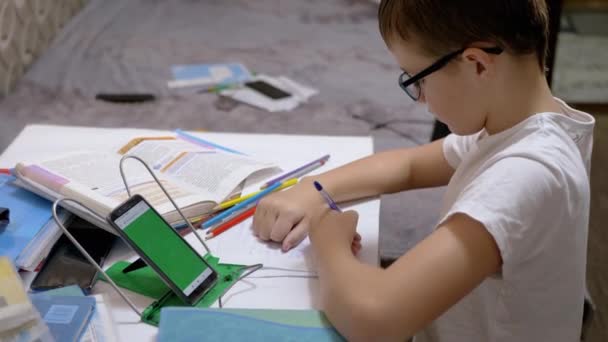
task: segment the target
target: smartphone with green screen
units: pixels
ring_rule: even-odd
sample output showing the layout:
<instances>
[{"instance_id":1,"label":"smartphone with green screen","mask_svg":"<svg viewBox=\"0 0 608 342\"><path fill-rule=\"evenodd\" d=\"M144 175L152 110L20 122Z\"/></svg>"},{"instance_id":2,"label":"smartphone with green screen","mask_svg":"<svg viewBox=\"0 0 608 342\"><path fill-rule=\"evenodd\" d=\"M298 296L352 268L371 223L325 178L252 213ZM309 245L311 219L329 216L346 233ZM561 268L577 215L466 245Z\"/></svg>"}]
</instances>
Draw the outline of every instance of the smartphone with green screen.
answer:
<instances>
[{"instance_id":1,"label":"smartphone with green screen","mask_svg":"<svg viewBox=\"0 0 608 342\"><path fill-rule=\"evenodd\" d=\"M191 305L196 304L212 287L217 282L217 273L164 219L141 195L134 195L111 212L108 217L109 223L117 230L119 234L138 254L165 282L183 301Z\"/></svg>"}]
</instances>

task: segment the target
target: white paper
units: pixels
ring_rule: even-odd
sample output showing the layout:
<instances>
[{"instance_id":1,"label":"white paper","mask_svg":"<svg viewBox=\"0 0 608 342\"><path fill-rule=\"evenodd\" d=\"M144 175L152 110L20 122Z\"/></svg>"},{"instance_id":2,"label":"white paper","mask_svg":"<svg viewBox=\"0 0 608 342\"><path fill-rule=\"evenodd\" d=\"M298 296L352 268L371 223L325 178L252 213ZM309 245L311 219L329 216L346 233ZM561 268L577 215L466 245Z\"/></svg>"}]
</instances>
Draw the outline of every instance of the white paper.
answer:
<instances>
[{"instance_id":1,"label":"white paper","mask_svg":"<svg viewBox=\"0 0 608 342\"><path fill-rule=\"evenodd\" d=\"M318 91L312 88L304 86L284 76L281 76L276 78L265 75L259 75L252 79L266 82L277 88L281 89L291 94L289 97L278 99L273 99L262 94L250 88L246 87L238 89L231 89L222 91L221 94L232 98L238 101L249 104L253 106L273 112L282 111L288 111L292 110L318 92Z\"/></svg>"},{"instance_id":2,"label":"white paper","mask_svg":"<svg viewBox=\"0 0 608 342\"><path fill-rule=\"evenodd\" d=\"M109 312L108 305L105 301L103 295L99 294L91 296L95 298L96 302L95 310L91 318L86 330L80 339L80 342L111 342L118 341L114 325L115 324Z\"/></svg>"},{"instance_id":3,"label":"white paper","mask_svg":"<svg viewBox=\"0 0 608 342\"><path fill-rule=\"evenodd\" d=\"M262 263L265 267L280 268L288 270L315 272L314 259L311 248L310 242L307 238L298 245L287 252L281 251L281 244L274 242L262 241L254 235L251 227L252 219L248 219L242 223L229 229L207 242L210 248L219 256L222 263L235 264L253 264Z\"/></svg>"},{"instance_id":4,"label":"white paper","mask_svg":"<svg viewBox=\"0 0 608 342\"><path fill-rule=\"evenodd\" d=\"M190 153L182 157L176 163L166 170L167 174L189 185L195 186L204 197L218 202L226 198L228 194L234 190L235 185L251 176L255 176L254 173L259 171L278 172L279 168L274 168L272 164L255 160L245 156L219 152L217 153Z\"/></svg>"}]
</instances>

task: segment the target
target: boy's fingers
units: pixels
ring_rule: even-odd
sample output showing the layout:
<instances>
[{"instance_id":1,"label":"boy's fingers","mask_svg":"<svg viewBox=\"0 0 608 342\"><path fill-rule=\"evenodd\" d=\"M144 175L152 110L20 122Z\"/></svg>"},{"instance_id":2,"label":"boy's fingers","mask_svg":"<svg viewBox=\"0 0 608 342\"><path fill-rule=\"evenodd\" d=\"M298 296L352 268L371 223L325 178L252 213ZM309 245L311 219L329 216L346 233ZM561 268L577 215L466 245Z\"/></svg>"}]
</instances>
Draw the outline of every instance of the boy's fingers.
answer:
<instances>
[{"instance_id":1,"label":"boy's fingers","mask_svg":"<svg viewBox=\"0 0 608 342\"><path fill-rule=\"evenodd\" d=\"M261 214L261 218L258 223L257 232L258 237L263 240L269 240L271 232L272 227L274 226L274 222L276 217L274 212L266 210Z\"/></svg>"},{"instance_id":2,"label":"boy's fingers","mask_svg":"<svg viewBox=\"0 0 608 342\"><path fill-rule=\"evenodd\" d=\"M270 239L276 242L282 242L288 234L296 224L294 217L288 214L280 214L280 215L273 224L269 235Z\"/></svg>"},{"instance_id":3,"label":"boy's fingers","mask_svg":"<svg viewBox=\"0 0 608 342\"><path fill-rule=\"evenodd\" d=\"M263 209L262 209L258 207L254 213L252 224L252 228L255 235L258 236L259 234L259 227L261 227L261 223L263 213Z\"/></svg>"},{"instance_id":4,"label":"boy's fingers","mask_svg":"<svg viewBox=\"0 0 608 342\"><path fill-rule=\"evenodd\" d=\"M285 252L289 250L297 245L304 240L307 235L308 229L308 224L307 220L301 220L287 235L283 241L282 250Z\"/></svg>"},{"instance_id":5,"label":"boy's fingers","mask_svg":"<svg viewBox=\"0 0 608 342\"><path fill-rule=\"evenodd\" d=\"M351 250L354 255L357 255L358 253L361 249L361 245L355 246L357 245L353 245L352 247L351 245Z\"/></svg>"},{"instance_id":6,"label":"boy's fingers","mask_svg":"<svg viewBox=\"0 0 608 342\"><path fill-rule=\"evenodd\" d=\"M252 227L256 236L260 236L259 235L262 229L265 225L265 219L268 209L265 201L260 201L254 213L252 225Z\"/></svg>"}]
</instances>

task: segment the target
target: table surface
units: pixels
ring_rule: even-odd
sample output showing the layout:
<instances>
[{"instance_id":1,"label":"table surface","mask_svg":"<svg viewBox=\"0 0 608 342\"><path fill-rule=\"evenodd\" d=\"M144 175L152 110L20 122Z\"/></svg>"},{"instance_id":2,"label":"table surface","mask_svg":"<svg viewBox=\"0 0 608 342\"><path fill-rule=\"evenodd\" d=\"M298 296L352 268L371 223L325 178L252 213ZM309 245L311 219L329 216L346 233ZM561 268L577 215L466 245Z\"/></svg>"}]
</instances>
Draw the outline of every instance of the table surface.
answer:
<instances>
[{"instance_id":1,"label":"table surface","mask_svg":"<svg viewBox=\"0 0 608 342\"><path fill-rule=\"evenodd\" d=\"M331 158L323 168L317 169L314 173L323 172L373 153L373 143L371 137L249 134L198 132L194 134L219 144L231 147L258 158L271 161L288 171L326 154L330 154ZM132 137L167 135L169 131L130 129L116 129L38 125L31 125L26 127L0 157L0 168L12 167L18 162L44 160L60 153L77 150L114 151ZM319 308L318 278L289 277L292 272L273 270L262 270L235 285L223 298L224 307L236 308L303 309ZM108 303L121 340L153 341L156 337L157 328L140 322L139 318L107 283L98 281L93 290L93 294L104 294ZM363 247L359 255L360 261L378 266L379 209L380 205L378 198L353 205L349 207L359 212L358 232L362 235ZM114 248L105 264L106 268L119 260L133 260L137 257L122 241ZM123 290L141 311L154 300L125 290ZM190 233L186 238L200 253L203 249ZM34 273L21 273L27 286L34 277ZM216 256L222 257L221 252L214 252Z\"/></svg>"}]
</instances>

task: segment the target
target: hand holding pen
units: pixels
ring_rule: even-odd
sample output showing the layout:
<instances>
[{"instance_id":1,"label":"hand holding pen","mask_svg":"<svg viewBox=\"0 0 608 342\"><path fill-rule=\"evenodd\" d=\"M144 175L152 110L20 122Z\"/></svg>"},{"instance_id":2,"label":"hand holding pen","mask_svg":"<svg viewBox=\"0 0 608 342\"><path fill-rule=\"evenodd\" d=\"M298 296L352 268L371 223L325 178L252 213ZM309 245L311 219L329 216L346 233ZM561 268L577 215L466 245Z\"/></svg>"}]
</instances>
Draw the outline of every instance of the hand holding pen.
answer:
<instances>
[{"instance_id":1,"label":"hand holding pen","mask_svg":"<svg viewBox=\"0 0 608 342\"><path fill-rule=\"evenodd\" d=\"M318 181L314 181L313 184L316 189L321 195L324 199L330 208L334 211L341 213L343 212L337 204ZM356 255L360 251L361 247L361 235L354 230L354 235L352 239L351 248L352 252ZM355 218L354 225L352 229L356 229L356 221L358 217L355 213Z\"/></svg>"},{"instance_id":2,"label":"hand holding pen","mask_svg":"<svg viewBox=\"0 0 608 342\"><path fill-rule=\"evenodd\" d=\"M342 211L328 193L324 190L322 185L317 181L314 181L313 183L316 189L322 196L325 200L330 208L335 211L342 212Z\"/></svg>"}]
</instances>

